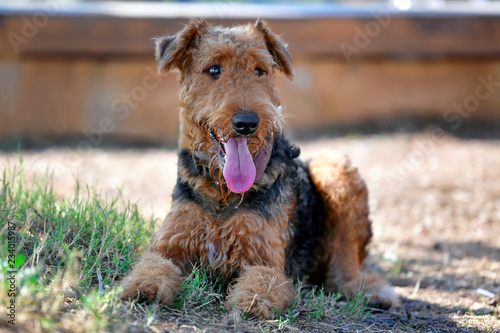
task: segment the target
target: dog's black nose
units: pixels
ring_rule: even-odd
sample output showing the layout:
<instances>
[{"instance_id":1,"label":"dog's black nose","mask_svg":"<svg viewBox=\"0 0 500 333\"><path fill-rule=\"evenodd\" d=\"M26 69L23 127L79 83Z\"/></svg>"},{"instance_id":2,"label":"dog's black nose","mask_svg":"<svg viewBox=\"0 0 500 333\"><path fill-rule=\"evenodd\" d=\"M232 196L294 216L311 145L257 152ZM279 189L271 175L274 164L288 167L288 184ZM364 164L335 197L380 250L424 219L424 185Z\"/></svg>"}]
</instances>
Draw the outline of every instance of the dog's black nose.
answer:
<instances>
[{"instance_id":1,"label":"dog's black nose","mask_svg":"<svg viewBox=\"0 0 500 333\"><path fill-rule=\"evenodd\" d=\"M256 132L259 127L260 120L257 114L253 111L241 110L234 115L232 119L232 127L238 134L243 135L250 135Z\"/></svg>"}]
</instances>

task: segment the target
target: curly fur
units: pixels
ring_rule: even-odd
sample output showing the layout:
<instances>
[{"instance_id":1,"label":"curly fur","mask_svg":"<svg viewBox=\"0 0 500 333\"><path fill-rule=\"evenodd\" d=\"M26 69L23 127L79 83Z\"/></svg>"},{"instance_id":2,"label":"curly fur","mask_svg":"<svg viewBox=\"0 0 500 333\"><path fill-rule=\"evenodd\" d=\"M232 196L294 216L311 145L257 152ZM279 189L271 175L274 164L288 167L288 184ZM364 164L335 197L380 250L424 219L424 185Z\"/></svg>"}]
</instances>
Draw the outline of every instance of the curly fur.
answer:
<instances>
[{"instance_id":1,"label":"curly fur","mask_svg":"<svg viewBox=\"0 0 500 333\"><path fill-rule=\"evenodd\" d=\"M390 286L376 275L363 274L363 264L371 234L368 206L368 191L358 172L345 156L322 156L305 163L297 159L301 152L282 135L283 115L279 111L280 99L274 84L274 73L280 71L293 80L292 62L284 41L270 30L266 23L259 20L256 24L229 28L212 26L203 21L193 21L177 34L156 39L156 54L160 73L176 70L180 72L180 112L181 126L177 184L174 190L172 207L164 222L152 237L150 248L122 284L124 299L139 297L158 299L165 304L170 304L179 288L188 263L197 262L207 265L220 274L235 281L227 296L226 307L231 310L244 311L261 318L269 318L275 309L286 309L294 297L290 276L302 279L307 278L310 283L323 284L328 291L339 291L350 296L362 291L370 295L372 302L392 306L400 304ZM255 159L263 145L273 142L270 158L261 179L243 194L232 193L225 185L218 156L222 142L237 135L231 125L232 116L239 110L252 110L260 119L260 127L249 139L248 149ZM207 74L207 69L215 65L220 66L222 73L217 80Z\"/></svg>"}]
</instances>

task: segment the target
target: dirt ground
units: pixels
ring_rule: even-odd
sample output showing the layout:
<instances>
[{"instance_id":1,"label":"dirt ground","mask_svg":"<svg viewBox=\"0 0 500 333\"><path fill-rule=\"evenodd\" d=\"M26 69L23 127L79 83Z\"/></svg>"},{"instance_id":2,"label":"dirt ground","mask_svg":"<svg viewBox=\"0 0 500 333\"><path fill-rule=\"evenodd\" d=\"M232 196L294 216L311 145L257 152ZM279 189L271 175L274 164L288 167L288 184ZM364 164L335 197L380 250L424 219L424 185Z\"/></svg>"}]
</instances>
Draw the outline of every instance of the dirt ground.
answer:
<instances>
[{"instance_id":1,"label":"dirt ground","mask_svg":"<svg viewBox=\"0 0 500 333\"><path fill-rule=\"evenodd\" d=\"M500 331L500 141L468 140L428 133L415 135L389 135L299 142L303 159L334 150L347 154L359 169L369 187L374 236L370 249L370 267L381 271L391 282L402 297L412 321L422 321L429 330L464 331ZM73 194L77 178L81 186L93 186L109 197L120 191L130 202L137 203L143 214L164 217L170 204L170 195L176 179L176 152L160 149L107 149L82 152L70 148L23 152L26 175L40 176L48 169L53 170L54 189L62 196ZM1 153L0 158L0 170L4 169L8 160L11 167L19 161L17 153Z\"/></svg>"}]
</instances>

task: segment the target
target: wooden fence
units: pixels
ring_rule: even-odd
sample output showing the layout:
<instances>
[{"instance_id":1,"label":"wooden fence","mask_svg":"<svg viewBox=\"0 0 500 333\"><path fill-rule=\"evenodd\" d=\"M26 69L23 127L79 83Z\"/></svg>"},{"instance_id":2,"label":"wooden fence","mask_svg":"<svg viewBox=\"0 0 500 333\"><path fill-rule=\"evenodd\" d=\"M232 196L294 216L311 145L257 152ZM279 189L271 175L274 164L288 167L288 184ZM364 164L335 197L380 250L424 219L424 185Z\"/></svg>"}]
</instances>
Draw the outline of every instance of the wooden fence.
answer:
<instances>
[{"instance_id":1,"label":"wooden fence","mask_svg":"<svg viewBox=\"0 0 500 333\"><path fill-rule=\"evenodd\" d=\"M495 122L500 119L500 18L498 9L469 13L462 11L415 11L403 12L376 7L350 7L334 5L287 6L238 4L127 4L113 5L100 3L63 5L54 0L43 5L0 5L0 141L12 143L19 140L39 145L70 140L85 140L89 145L97 146L104 142L163 144L175 145L178 125L177 96L177 80L175 75L157 76L153 55L152 36L176 33L190 17L205 18L215 24L227 25L252 22L258 17L266 18L273 30L285 39L294 58L295 80L289 83L283 76L277 79L284 107L289 116L288 124L294 131L309 132L370 122L384 126L383 122L400 117L433 118L438 120L452 132L469 119L485 119Z\"/></svg>"}]
</instances>

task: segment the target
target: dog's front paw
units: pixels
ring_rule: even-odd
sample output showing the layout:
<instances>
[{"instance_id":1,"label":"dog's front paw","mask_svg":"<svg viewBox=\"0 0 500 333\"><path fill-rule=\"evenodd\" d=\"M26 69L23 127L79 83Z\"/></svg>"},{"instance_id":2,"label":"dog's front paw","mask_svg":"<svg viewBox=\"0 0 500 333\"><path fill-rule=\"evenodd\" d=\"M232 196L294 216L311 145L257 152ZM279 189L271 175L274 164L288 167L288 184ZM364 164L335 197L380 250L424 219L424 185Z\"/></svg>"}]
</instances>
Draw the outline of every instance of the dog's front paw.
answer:
<instances>
[{"instance_id":1,"label":"dog's front paw","mask_svg":"<svg viewBox=\"0 0 500 333\"><path fill-rule=\"evenodd\" d=\"M400 299L392 287L384 280L376 274L367 274L361 279L362 286L362 290L369 299L368 304L373 307L385 309L390 309L397 310L401 305ZM350 284L351 288L359 288L354 284Z\"/></svg>"},{"instance_id":2,"label":"dog's front paw","mask_svg":"<svg viewBox=\"0 0 500 333\"><path fill-rule=\"evenodd\" d=\"M366 294L369 298L369 305L375 307L380 308L384 308L392 310L396 310L400 308L401 304L400 300L398 296L392 287L388 285L386 285L377 290L371 291Z\"/></svg>"},{"instance_id":3,"label":"dog's front paw","mask_svg":"<svg viewBox=\"0 0 500 333\"><path fill-rule=\"evenodd\" d=\"M173 303L176 293L179 289L182 282L180 269L169 259L165 258L158 253L146 252L133 269L130 275L123 280L121 284L123 291L121 295L121 299L127 299L146 298L152 300L158 299L162 304L169 305Z\"/></svg>"},{"instance_id":4,"label":"dog's front paw","mask_svg":"<svg viewBox=\"0 0 500 333\"><path fill-rule=\"evenodd\" d=\"M294 291L290 281L283 273L273 268L262 266L247 266L244 270L241 276L237 279L236 283L227 296L226 307L229 311L234 310L241 311L249 314L261 319L268 319L272 316L275 309L285 310L294 298Z\"/></svg>"}]
</instances>

